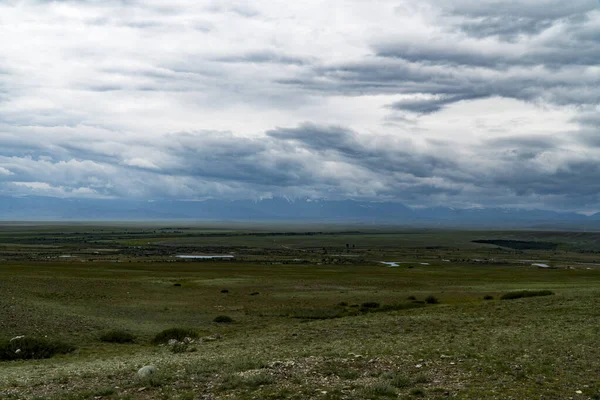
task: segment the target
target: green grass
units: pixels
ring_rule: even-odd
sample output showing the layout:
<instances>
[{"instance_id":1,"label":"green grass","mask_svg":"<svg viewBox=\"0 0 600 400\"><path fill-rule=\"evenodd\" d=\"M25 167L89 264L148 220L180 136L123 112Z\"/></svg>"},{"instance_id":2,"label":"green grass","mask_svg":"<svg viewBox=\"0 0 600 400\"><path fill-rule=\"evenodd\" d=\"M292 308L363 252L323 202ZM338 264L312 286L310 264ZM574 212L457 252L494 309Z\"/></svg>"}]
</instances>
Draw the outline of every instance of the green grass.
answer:
<instances>
[{"instance_id":1,"label":"green grass","mask_svg":"<svg viewBox=\"0 0 600 400\"><path fill-rule=\"evenodd\" d=\"M73 352L76 348L72 345L59 341L55 341L32 337L21 337L0 342L0 361L26 360L43 359L50 358L58 354L67 354Z\"/></svg>"},{"instance_id":2,"label":"green grass","mask_svg":"<svg viewBox=\"0 0 600 400\"><path fill-rule=\"evenodd\" d=\"M500 297L503 300L508 300L524 298L531 297L550 296L556 294L550 290L523 290L521 291L514 291L506 293Z\"/></svg>"},{"instance_id":3,"label":"green grass","mask_svg":"<svg viewBox=\"0 0 600 400\"><path fill-rule=\"evenodd\" d=\"M394 387L389 384L385 382L377 382L367 386L361 390L361 396L364 396L364 398L374 398L385 397L392 398L397 397L397 393Z\"/></svg>"},{"instance_id":4,"label":"green grass","mask_svg":"<svg viewBox=\"0 0 600 400\"><path fill-rule=\"evenodd\" d=\"M210 230L206 225L176 232L145 225L93 225L8 228L0 234L0 258L4 259L0 277L0 338L22 335L72 343L80 350L49 359L0 363L0 399L16 393L16 398L87 398L101 392L108 398L196 398L206 395L218 398L362 399L367 398L487 398L491 392L498 398L576 398L575 390L582 390L586 399L600 395L600 387L589 375L600 368L596 353L599 332L596 305L600 297L600 275L596 236L566 232L461 232L375 228L360 234L337 233L297 236L249 236L249 227ZM508 249L470 241L479 239L559 242L557 251ZM235 261L174 261L172 254L209 253L236 253ZM137 337L131 346L97 340L111 326ZM204 338L193 345L198 351L172 352L172 347L152 345L195 336ZM487 298L543 291L559 294L525 301L483 301ZM143 365L155 365L161 373L148 382L135 379L135 372ZM542 260L558 268L550 270L536 269L530 260ZM235 323L214 323L216 314L230 317ZM379 261L404 261L399 268L388 268ZM78 255L77 259L51 258L66 253ZM427 296L443 300L440 305L426 303ZM351 257L334 256L345 253L349 242ZM275 226L253 231L266 234ZM187 327L181 330L158 333L174 327ZM360 307L375 302L379 307Z\"/></svg>"},{"instance_id":5,"label":"green grass","mask_svg":"<svg viewBox=\"0 0 600 400\"><path fill-rule=\"evenodd\" d=\"M199 336L195 330L186 328L170 328L160 332L153 337L151 344L163 344L168 342L172 340L182 341L187 338L193 339L197 339Z\"/></svg>"},{"instance_id":6,"label":"green grass","mask_svg":"<svg viewBox=\"0 0 600 400\"><path fill-rule=\"evenodd\" d=\"M216 319L212 320L217 323L232 323L233 321L234 320L230 317L226 315L221 315L214 318Z\"/></svg>"},{"instance_id":7,"label":"green grass","mask_svg":"<svg viewBox=\"0 0 600 400\"><path fill-rule=\"evenodd\" d=\"M104 342L113 343L118 343L122 344L127 343L131 343L135 342L136 338L133 334L127 331L121 330L112 330L105 333L100 336L100 340Z\"/></svg>"}]
</instances>

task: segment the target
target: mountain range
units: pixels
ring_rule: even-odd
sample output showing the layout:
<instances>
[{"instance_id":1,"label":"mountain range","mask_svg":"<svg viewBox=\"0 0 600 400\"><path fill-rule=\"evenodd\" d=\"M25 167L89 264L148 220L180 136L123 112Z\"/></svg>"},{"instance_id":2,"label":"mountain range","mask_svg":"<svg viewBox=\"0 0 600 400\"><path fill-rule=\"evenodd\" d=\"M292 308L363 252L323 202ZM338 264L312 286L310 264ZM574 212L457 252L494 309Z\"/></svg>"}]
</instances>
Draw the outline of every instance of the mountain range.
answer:
<instances>
[{"instance_id":1,"label":"mountain range","mask_svg":"<svg viewBox=\"0 0 600 400\"><path fill-rule=\"evenodd\" d=\"M213 199L198 201L164 200L151 201L106 199L63 198L30 196L18 197L0 196L0 220L11 221L119 221L154 221L179 220L202 221L271 221L349 223L362 223L425 226L517 227L546 228L558 227L587 228L600 227L600 214L586 216L578 213L504 208L477 208L461 209L446 207L411 208L400 203L345 200L322 200L273 198L260 200L221 200Z\"/></svg>"}]
</instances>

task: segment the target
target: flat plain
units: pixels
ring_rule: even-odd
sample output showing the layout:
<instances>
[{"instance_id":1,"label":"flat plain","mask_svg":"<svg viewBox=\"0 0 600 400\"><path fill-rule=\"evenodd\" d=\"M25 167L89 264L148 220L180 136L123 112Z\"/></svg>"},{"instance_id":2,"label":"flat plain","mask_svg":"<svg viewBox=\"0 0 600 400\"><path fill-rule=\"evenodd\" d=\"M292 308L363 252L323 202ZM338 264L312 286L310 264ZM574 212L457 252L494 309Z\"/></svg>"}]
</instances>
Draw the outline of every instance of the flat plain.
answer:
<instances>
[{"instance_id":1,"label":"flat plain","mask_svg":"<svg viewBox=\"0 0 600 400\"><path fill-rule=\"evenodd\" d=\"M462 231L350 225L234 224L172 223L5 223L0 226L0 342L21 336L68 343L75 350L49 358L0 361L0 398L13 399L415 399L600 399L600 310L600 233L548 231ZM186 328L193 340L156 344L153 337L169 328ZM100 340L109 331L127 332L135 339L130 343L117 343ZM552 295L502 299L503 295L517 291L550 291ZM151 365L157 372L149 377L137 377L138 368ZM232 255L222 259L176 257L182 256Z\"/></svg>"}]
</instances>

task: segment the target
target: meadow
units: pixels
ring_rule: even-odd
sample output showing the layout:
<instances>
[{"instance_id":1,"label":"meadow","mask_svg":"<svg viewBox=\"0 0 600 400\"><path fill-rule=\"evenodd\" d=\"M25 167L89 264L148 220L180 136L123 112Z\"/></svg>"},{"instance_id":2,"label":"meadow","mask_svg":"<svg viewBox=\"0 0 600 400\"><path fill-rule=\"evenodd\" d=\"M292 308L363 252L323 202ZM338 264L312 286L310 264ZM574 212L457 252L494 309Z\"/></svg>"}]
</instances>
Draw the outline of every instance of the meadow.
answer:
<instances>
[{"instance_id":1,"label":"meadow","mask_svg":"<svg viewBox=\"0 0 600 400\"><path fill-rule=\"evenodd\" d=\"M6 223L0 226L0 360L0 394L1 399L421 399L600 399L600 310L600 233L533 231L460 231L388 227L268 224L176 224L79 223L65 224ZM43 360L38 349L25 359L18 357L10 340L21 335L48 343L68 344L65 351ZM168 344L169 334L157 335L172 328L180 328L189 339L179 337ZM233 255L230 259L181 259L176 256ZM156 373L142 378L136 374L143 366L153 366ZM383 262L397 262L394 268Z\"/></svg>"}]
</instances>

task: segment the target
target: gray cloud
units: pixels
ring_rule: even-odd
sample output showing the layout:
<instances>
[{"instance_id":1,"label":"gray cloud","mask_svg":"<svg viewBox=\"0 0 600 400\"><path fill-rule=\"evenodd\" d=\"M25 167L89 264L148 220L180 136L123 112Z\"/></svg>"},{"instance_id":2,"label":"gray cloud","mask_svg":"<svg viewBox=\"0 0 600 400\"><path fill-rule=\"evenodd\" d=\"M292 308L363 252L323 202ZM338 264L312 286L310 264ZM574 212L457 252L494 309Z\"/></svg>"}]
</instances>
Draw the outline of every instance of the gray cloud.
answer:
<instances>
[{"instance_id":1,"label":"gray cloud","mask_svg":"<svg viewBox=\"0 0 600 400\"><path fill-rule=\"evenodd\" d=\"M595 0L574 0L567 2L559 0L496 0L476 2L468 0L443 0L437 3L442 7L444 11L458 16L467 17L486 17L493 16L530 18L534 20L555 20L578 15L581 16L598 9L598 2Z\"/></svg>"},{"instance_id":2,"label":"gray cloud","mask_svg":"<svg viewBox=\"0 0 600 400\"><path fill-rule=\"evenodd\" d=\"M390 107L397 110L402 110L411 112L427 114L439 111L447 105L461 101L481 98L481 96L474 94L468 95L460 95L448 96L440 98L426 99L420 99L402 100L391 104Z\"/></svg>"},{"instance_id":3,"label":"gray cloud","mask_svg":"<svg viewBox=\"0 0 600 400\"><path fill-rule=\"evenodd\" d=\"M0 34L5 40L0 51L0 193L82 197L195 198L214 197L243 198L276 195L404 201L412 205L499 205L600 210L598 161L600 154L598 107L600 100L600 16L597 0L451 1L353 3L353 7L340 7L335 18L323 12L322 1L282 4L261 1L222 3L211 1L87 1L13 1L0 4Z\"/></svg>"},{"instance_id":4,"label":"gray cloud","mask_svg":"<svg viewBox=\"0 0 600 400\"><path fill-rule=\"evenodd\" d=\"M289 56L284 54L280 54L270 51L261 51L259 52L253 52L244 54L224 56L216 58L215 61L230 63L272 63L281 64L304 65L308 61L300 57Z\"/></svg>"}]
</instances>

